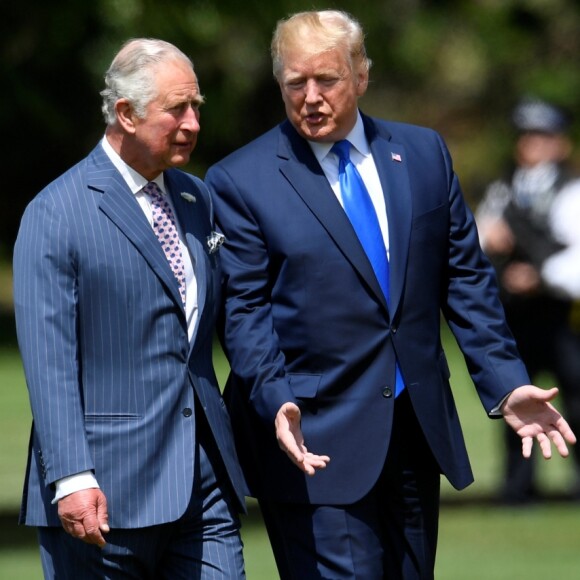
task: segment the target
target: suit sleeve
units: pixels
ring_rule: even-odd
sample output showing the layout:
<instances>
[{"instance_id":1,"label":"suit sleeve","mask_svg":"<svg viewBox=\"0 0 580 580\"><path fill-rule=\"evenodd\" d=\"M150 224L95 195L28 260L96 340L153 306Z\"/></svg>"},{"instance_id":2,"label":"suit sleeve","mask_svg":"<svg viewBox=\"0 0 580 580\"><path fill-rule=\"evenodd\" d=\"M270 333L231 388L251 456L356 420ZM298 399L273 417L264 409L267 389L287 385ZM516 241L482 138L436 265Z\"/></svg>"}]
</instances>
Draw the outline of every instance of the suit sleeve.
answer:
<instances>
[{"instance_id":1,"label":"suit sleeve","mask_svg":"<svg viewBox=\"0 0 580 580\"><path fill-rule=\"evenodd\" d=\"M518 352L515 341L507 325L503 308L499 298L495 274L493 268L481 249L474 216L465 202L457 177L452 169L450 156L443 141L439 138L449 178L449 196L450 210L448 270L446 300L443 306L443 313L465 358L468 369L476 387L480 398L488 414L514 389L531 381Z\"/></svg>"},{"instance_id":2,"label":"suit sleeve","mask_svg":"<svg viewBox=\"0 0 580 580\"><path fill-rule=\"evenodd\" d=\"M274 326L270 296L270 264L267 245L257 221L244 197L242 189L222 167L214 166L207 174L206 181L213 195L217 225L226 238L221 254L224 275L225 319L223 338L224 347L237 385L242 384L253 407L266 424L271 425L280 407L287 402L297 402L288 383L285 373L285 361Z\"/></svg>"},{"instance_id":3,"label":"suit sleeve","mask_svg":"<svg viewBox=\"0 0 580 580\"><path fill-rule=\"evenodd\" d=\"M71 247L69 231L49 196L40 195L29 205L23 217L14 250L14 297L17 333L31 404L35 434L39 444L46 484L50 484L61 478L93 468L84 427L77 342L77 283L75 254Z\"/></svg>"}]
</instances>

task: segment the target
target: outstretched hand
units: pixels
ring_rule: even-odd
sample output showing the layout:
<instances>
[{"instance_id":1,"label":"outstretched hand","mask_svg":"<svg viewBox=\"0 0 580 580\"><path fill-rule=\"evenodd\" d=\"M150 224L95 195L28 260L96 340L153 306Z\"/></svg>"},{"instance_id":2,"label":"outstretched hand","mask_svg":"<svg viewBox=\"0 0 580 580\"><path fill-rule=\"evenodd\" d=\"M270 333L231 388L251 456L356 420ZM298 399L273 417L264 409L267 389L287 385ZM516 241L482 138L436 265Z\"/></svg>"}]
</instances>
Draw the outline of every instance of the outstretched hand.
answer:
<instances>
[{"instance_id":1,"label":"outstretched hand","mask_svg":"<svg viewBox=\"0 0 580 580\"><path fill-rule=\"evenodd\" d=\"M503 416L506 422L522 439L522 455L528 459L531 455L534 439L538 440L544 459L550 459L552 454L552 442L561 456L566 457L570 454L566 444L576 444L576 438L568 423L550 402L558 395L558 388L545 390L532 385L526 385L516 389L509 395L502 408Z\"/></svg>"},{"instance_id":2,"label":"outstretched hand","mask_svg":"<svg viewBox=\"0 0 580 580\"><path fill-rule=\"evenodd\" d=\"M58 514L65 531L71 535L87 543L103 547L106 543L103 535L109 531L107 505L105 496L99 488L91 488L75 492L62 498L58 502Z\"/></svg>"},{"instance_id":3,"label":"outstretched hand","mask_svg":"<svg viewBox=\"0 0 580 580\"><path fill-rule=\"evenodd\" d=\"M285 403L278 412L275 419L276 436L280 447L288 456L297 467L307 474L313 476L316 472L316 470L325 468L330 459L327 455L316 455L308 451L304 443L304 439L301 429L301 413L299 407L293 403Z\"/></svg>"}]
</instances>

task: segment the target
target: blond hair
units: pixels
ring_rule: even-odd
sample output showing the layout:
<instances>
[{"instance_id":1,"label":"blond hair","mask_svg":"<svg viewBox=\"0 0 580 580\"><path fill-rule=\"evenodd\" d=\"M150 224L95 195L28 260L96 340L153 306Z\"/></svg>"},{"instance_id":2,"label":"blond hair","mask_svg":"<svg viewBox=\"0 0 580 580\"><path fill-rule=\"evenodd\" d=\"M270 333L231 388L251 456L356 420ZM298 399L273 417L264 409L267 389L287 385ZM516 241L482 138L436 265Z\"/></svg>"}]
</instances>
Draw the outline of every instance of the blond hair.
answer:
<instances>
[{"instance_id":1,"label":"blond hair","mask_svg":"<svg viewBox=\"0 0 580 580\"><path fill-rule=\"evenodd\" d=\"M367 57L364 42L364 33L360 24L356 19L346 12L334 10L300 12L278 22L273 37L271 45L271 53L273 65L273 72L276 79L280 80L284 64L284 59L290 51L298 49L307 57L338 48L344 49L347 54L352 72L368 72L372 61Z\"/></svg>"}]
</instances>

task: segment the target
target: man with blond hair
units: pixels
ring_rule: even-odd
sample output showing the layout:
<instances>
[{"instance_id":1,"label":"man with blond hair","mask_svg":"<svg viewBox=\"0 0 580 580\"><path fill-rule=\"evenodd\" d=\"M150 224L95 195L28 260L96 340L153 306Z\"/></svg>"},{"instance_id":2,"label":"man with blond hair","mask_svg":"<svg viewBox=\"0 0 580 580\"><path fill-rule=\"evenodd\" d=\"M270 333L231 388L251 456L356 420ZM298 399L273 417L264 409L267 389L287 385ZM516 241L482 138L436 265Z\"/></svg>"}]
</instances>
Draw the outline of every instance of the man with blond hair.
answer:
<instances>
[{"instance_id":1,"label":"man with blond hair","mask_svg":"<svg viewBox=\"0 0 580 580\"><path fill-rule=\"evenodd\" d=\"M488 414L502 416L520 435L526 457L535 438L548 458L552 442L563 456L575 438L567 423L550 404L558 390L545 391L531 385L503 316L491 267L479 247L473 217L465 204L446 146L438 134L428 129L370 118L359 111L358 102L368 88L369 66L360 25L345 12L302 12L278 23L272 43L273 65L289 119L209 169L206 181L215 194L216 220L226 237L222 253L225 280L225 348L232 367L225 397L229 405L241 459L252 492L260 501L281 579L432 579L437 540L440 472L457 488L466 487L473 479L449 382L449 371L440 338L440 316L443 312L464 354L479 395Z\"/></svg>"}]
</instances>

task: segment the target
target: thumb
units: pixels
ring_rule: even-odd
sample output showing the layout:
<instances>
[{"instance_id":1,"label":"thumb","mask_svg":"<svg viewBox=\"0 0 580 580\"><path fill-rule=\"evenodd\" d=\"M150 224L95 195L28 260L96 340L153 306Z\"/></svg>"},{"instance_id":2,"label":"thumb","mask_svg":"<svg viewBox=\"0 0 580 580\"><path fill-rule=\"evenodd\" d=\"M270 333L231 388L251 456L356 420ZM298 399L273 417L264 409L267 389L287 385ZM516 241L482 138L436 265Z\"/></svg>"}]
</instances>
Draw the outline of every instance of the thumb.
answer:
<instances>
[{"instance_id":1,"label":"thumb","mask_svg":"<svg viewBox=\"0 0 580 580\"><path fill-rule=\"evenodd\" d=\"M559 389L555 387L553 387L549 389L540 389L537 393L537 398L544 401L550 401L554 399L558 394L559 393Z\"/></svg>"},{"instance_id":2,"label":"thumb","mask_svg":"<svg viewBox=\"0 0 580 580\"><path fill-rule=\"evenodd\" d=\"M300 410L298 406L293 403L288 402L283 405L281 409L284 415L288 418L293 419L300 415Z\"/></svg>"},{"instance_id":3,"label":"thumb","mask_svg":"<svg viewBox=\"0 0 580 580\"><path fill-rule=\"evenodd\" d=\"M108 523L108 512L106 498L104 494L100 494L97 499L96 514L99 527L101 531L107 533L110 529Z\"/></svg>"}]
</instances>

